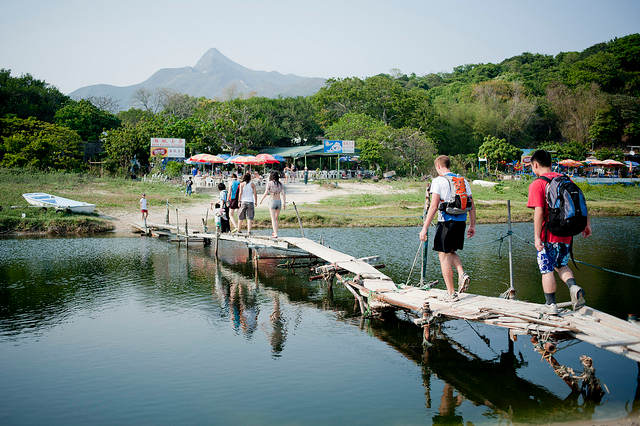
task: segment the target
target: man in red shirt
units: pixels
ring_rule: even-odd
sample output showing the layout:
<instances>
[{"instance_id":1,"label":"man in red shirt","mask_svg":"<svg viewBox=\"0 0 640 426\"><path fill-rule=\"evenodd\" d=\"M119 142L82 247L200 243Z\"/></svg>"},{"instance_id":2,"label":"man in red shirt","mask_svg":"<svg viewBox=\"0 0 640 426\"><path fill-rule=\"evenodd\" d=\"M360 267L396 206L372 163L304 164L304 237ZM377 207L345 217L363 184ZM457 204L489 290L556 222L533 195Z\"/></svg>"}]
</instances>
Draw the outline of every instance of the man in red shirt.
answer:
<instances>
[{"instance_id":1,"label":"man in red shirt","mask_svg":"<svg viewBox=\"0 0 640 426\"><path fill-rule=\"evenodd\" d=\"M547 310L551 314L558 314L555 296L556 289L555 270L568 287L572 302L576 308L585 305L583 288L576 284L572 271L567 265L570 257L570 247L573 237L563 237L557 236L545 229L544 225L548 217L546 197L546 187L548 183L542 179L535 179L529 186L528 200L527 207L534 209L534 236L535 246L538 252L537 257L538 264L542 277L542 284ZM537 177L543 176L551 179L562 175L551 171L551 156L547 151L539 150L532 155L531 162L532 170ZM589 218L587 218L587 224L582 234L586 238L592 234Z\"/></svg>"}]
</instances>

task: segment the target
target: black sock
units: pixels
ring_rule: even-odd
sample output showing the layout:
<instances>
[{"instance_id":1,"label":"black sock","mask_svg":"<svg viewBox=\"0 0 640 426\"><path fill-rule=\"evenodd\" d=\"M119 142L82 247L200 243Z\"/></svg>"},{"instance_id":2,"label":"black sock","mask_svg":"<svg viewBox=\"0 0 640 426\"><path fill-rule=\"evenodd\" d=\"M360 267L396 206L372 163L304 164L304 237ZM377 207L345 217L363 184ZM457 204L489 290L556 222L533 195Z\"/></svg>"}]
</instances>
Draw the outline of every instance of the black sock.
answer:
<instances>
[{"instance_id":1,"label":"black sock","mask_svg":"<svg viewBox=\"0 0 640 426\"><path fill-rule=\"evenodd\" d=\"M577 284L574 278L569 278L566 282L567 287L570 288L574 285L576 285Z\"/></svg>"},{"instance_id":2,"label":"black sock","mask_svg":"<svg viewBox=\"0 0 640 426\"><path fill-rule=\"evenodd\" d=\"M554 304L556 303L555 292L553 293L544 293L545 299L547 305Z\"/></svg>"}]
</instances>

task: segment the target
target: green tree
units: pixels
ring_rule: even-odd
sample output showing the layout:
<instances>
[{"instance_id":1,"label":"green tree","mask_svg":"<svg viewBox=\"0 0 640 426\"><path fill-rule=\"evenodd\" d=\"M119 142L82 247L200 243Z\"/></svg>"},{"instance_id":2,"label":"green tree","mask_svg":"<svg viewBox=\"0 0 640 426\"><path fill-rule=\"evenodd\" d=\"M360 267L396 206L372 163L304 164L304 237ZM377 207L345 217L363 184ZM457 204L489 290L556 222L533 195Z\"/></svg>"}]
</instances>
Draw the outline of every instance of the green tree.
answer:
<instances>
[{"instance_id":1,"label":"green tree","mask_svg":"<svg viewBox=\"0 0 640 426\"><path fill-rule=\"evenodd\" d=\"M53 121L55 112L64 104L71 99L62 93L57 89L44 81L36 79L29 74L25 74L18 77L12 77L9 69L0 69L0 117L11 114L21 118L35 117L36 119L49 122Z\"/></svg>"},{"instance_id":2,"label":"green tree","mask_svg":"<svg viewBox=\"0 0 640 426\"><path fill-rule=\"evenodd\" d=\"M62 125L77 132L84 141L96 141L100 140L102 133L107 130L120 126L120 120L114 115L95 106L89 101L84 99L79 101L70 101L61 108L55 114L55 120L56 124Z\"/></svg>"},{"instance_id":3,"label":"green tree","mask_svg":"<svg viewBox=\"0 0 640 426\"><path fill-rule=\"evenodd\" d=\"M520 158L522 151L518 148L510 144L504 139L500 139L493 136L486 136L483 143L480 147L478 153L479 157L483 158L487 158L487 166L489 169L493 163L497 174L497 172L500 162L509 162Z\"/></svg>"},{"instance_id":4,"label":"green tree","mask_svg":"<svg viewBox=\"0 0 640 426\"><path fill-rule=\"evenodd\" d=\"M0 166L9 167L24 167L45 170L78 170L82 168L83 147L81 139L76 132L65 127L30 118L24 119L11 117L9 118L0 118L0 135L1 139L0 154Z\"/></svg>"}]
</instances>

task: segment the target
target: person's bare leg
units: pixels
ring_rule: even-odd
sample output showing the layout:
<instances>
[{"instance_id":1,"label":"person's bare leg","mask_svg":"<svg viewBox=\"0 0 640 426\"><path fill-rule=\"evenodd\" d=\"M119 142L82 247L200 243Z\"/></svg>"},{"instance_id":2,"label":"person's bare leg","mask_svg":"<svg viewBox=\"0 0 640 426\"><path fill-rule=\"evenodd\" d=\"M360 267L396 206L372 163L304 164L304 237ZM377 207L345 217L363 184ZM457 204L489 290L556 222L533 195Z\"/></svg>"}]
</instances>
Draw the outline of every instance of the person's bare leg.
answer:
<instances>
[{"instance_id":1,"label":"person's bare leg","mask_svg":"<svg viewBox=\"0 0 640 426\"><path fill-rule=\"evenodd\" d=\"M234 216L236 209L230 209L229 212L229 217L230 221L234 228L235 229L239 228L238 227L237 219Z\"/></svg>"},{"instance_id":2,"label":"person's bare leg","mask_svg":"<svg viewBox=\"0 0 640 426\"><path fill-rule=\"evenodd\" d=\"M240 233L241 231L244 220L239 220L238 223L237 232Z\"/></svg>"},{"instance_id":3,"label":"person's bare leg","mask_svg":"<svg viewBox=\"0 0 640 426\"><path fill-rule=\"evenodd\" d=\"M458 276L459 277L461 277L464 273L463 265L459 256L457 253L450 253L452 265L456 268Z\"/></svg>"},{"instance_id":4,"label":"person's bare leg","mask_svg":"<svg viewBox=\"0 0 640 426\"><path fill-rule=\"evenodd\" d=\"M567 266L565 266L560 268L556 268L556 270L561 280L566 283L568 279L574 278L574 276L572 270Z\"/></svg>"},{"instance_id":5,"label":"person's bare leg","mask_svg":"<svg viewBox=\"0 0 640 426\"><path fill-rule=\"evenodd\" d=\"M550 294L556 292L556 282L553 271L548 273L542 275L542 285L544 293Z\"/></svg>"},{"instance_id":6,"label":"person's bare leg","mask_svg":"<svg viewBox=\"0 0 640 426\"><path fill-rule=\"evenodd\" d=\"M252 225L252 221L251 219L247 219L247 231L249 235L251 232Z\"/></svg>"},{"instance_id":7,"label":"person's bare leg","mask_svg":"<svg viewBox=\"0 0 640 426\"><path fill-rule=\"evenodd\" d=\"M277 209L275 213L275 234L278 235L279 227L279 221L280 209Z\"/></svg>"},{"instance_id":8,"label":"person's bare leg","mask_svg":"<svg viewBox=\"0 0 640 426\"><path fill-rule=\"evenodd\" d=\"M273 234L275 237L277 234L277 214L278 210L274 209L270 209L270 214L272 226Z\"/></svg>"},{"instance_id":9,"label":"person's bare leg","mask_svg":"<svg viewBox=\"0 0 640 426\"><path fill-rule=\"evenodd\" d=\"M449 294L453 294L455 291L453 279L453 274L451 258L450 254L441 252L438 252L441 268L442 275Z\"/></svg>"}]
</instances>

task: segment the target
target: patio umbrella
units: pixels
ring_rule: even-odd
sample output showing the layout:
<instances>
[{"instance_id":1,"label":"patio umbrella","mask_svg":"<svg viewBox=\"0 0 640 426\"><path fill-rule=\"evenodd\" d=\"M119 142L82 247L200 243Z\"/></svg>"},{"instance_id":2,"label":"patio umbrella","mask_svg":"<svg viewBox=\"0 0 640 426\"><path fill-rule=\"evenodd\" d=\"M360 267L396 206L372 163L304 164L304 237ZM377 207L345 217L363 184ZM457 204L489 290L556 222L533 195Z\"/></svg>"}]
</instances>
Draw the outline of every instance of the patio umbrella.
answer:
<instances>
[{"instance_id":1,"label":"patio umbrella","mask_svg":"<svg viewBox=\"0 0 640 426\"><path fill-rule=\"evenodd\" d=\"M633 161L626 161L624 162L627 166L634 167L638 167L640 164L640 163Z\"/></svg>"},{"instance_id":2,"label":"patio umbrella","mask_svg":"<svg viewBox=\"0 0 640 426\"><path fill-rule=\"evenodd\" d=\"M234 164L249 165L255 165L264 164L254 156L249 155L247 156L243 156L241 155L229 160Z\"/></svg>"},{"instance_id":3,"label":"patio umbrella","mask_svg":"<svg viewBox=\"0 0 640 426\"><path fill-rule=\"evenodd\" d=\"M230 156L229 154L217 154L218 157L224 159L224 160L228 160Z\"/></svg>"},{"instance_id":4,"label":"patio umbrella","mask_svg":"<svg viewBox=\"0 0 640 426\"><path fill-rule=\"evenodd\" d=\"M578 167L583 166L583 163L582 162L570 159L566 159L558 162L559 165L566 167Z\"/></svg>"},{"instance_id":5,"label":"patio umbrella","mask_svg":"<svg viewBox=\"0 0 640 426\"><path fill-rule=\"evenodd\" d=\"M259 154L255 157L263 163L261 164L275 164L281 162L272 156L272 155L264 153L265 154Z\"/></svg>"},{"instance_id":6,"label":"patio umbrella","mask_svg":"<svg viewBox=\"0 0 640 426\"><path fill-rule=\"evenodd\" d=\"M211 154L201 153L190 157L187 161L191 163L214 164L220 164L226 161L221 158Z\"/></svg>"},{"instance_id":7,"label":"patio umbrella","mask_svg":"<svg viewBox=\"0 0 640 426\"><path fill-rule=\"evenodd\" d=\"M273 155L274 159L278 160L280 162L285 162L285 158L280 155Z\"/></svg>"},{"instance_id":8,"label":"patio umbrella","mask_svg":"<svg viewBox=\"0 0 640 426\"><path fill-rule=\"evenodd\" d=\"M612 167L620 167L620 166L624 167L625 165L624 163L612 159L609 159L602 161L602 165Z\"/></svg>"},{"instance_id":9,"label":"patio umbrella","mask_svg":"<svg viewBox=\"0 0 640 426\"><path fill-rule=\"evenodd\" d=\"M584 163L590 166L600 166L604 165L604 162L597 160L588 159L584 161Z\"/></svg>"}]
</instances>

